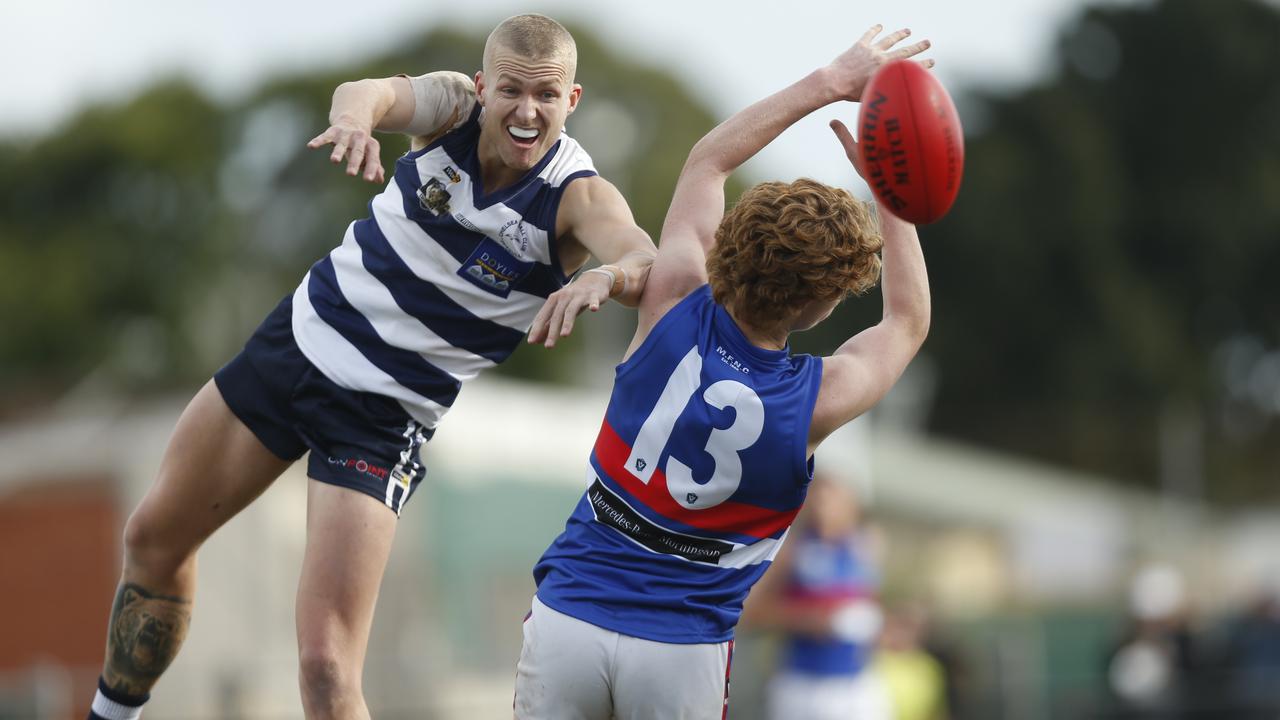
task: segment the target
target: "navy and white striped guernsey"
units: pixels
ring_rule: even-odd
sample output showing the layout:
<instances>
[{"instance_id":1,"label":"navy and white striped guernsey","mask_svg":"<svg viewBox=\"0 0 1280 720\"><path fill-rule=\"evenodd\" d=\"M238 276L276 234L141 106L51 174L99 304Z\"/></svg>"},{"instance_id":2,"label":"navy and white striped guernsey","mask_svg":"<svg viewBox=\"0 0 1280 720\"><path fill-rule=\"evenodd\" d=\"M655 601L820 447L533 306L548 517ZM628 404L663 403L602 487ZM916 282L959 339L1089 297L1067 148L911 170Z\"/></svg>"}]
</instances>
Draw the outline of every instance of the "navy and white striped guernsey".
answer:
<instances>
[{"instance_id":1,"label":"navy and white striped guernsey","mask_svg":"<svg viewBox=\"0 0 1280 720\"><path fill-rule=\"evenodd\" d=\"M292 324L297 347L326 377L344 388L392 397L427 428L434 428L456 398L462 383L507 358L523 339L544 299L567 283L555 250L555 217L564 189L575 179L597 174L587 153L564 132L542 160L515 184L486 195L479 179L478 142L480 109L478 105L465 123L424 148L399 157L387 188L370 202L370 215L349 225L342 244L313 266L294 293Z\"/></svg>"}]
</instances>

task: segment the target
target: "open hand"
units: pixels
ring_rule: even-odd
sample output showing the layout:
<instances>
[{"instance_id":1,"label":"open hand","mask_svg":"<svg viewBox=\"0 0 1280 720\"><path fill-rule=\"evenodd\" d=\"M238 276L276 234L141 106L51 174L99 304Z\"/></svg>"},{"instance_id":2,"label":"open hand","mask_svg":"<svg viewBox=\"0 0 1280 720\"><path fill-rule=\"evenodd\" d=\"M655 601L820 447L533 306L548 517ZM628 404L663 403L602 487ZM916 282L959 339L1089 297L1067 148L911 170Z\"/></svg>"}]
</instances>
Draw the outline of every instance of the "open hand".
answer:
<instances>
[{"instance_id":1,"label":"open hand","mask_svg":"<svg viewBox=\"0 0 1280 720\"><path fill-rule=\"evenodd\" d=\"M874 74L881 66L895 60L909 58L919 54L931 46L930 41L926 40L894 49L894 45L910 36L910 29L901 29L876 40L876 36L882 32L883 26L878 24L873 26L849 49L836 58L828 67L837 92L844 100L859 101L863 90ZM926 68L931 68L935 62L930 59L921 61Z\"/></svg>"},{"instance_id":2,"label":"open hand","mask_svg":"<svg viewBox=\"0 0 1280 720\"><path fill-rule=\"evenodd\" d=\"M612 284L607 276L601 273L590 272L582 274L572 283L549 296L535 318L528 337L529 344L542 343L548 348L554 347L557 340L571 334L577 316L584 310L598 311L601 304L609 299Z\"/></svg>"},{"instance_id":3,"label":"open hand","mask_svg":"<svg viewBox=\"0 0 1280 720\"><path fill-rule=\"evenodd\" d=\"M344 118L339 118L325 131L308 142L306 147L314 149L330 144L334 146L330 157L331 163L340 164L346 161L346 174L354 177L360 175L367 181L381 184L385 179L384 171L379 158L380 145L373 135L370 127Z\"/></svg>"}]
</instances>

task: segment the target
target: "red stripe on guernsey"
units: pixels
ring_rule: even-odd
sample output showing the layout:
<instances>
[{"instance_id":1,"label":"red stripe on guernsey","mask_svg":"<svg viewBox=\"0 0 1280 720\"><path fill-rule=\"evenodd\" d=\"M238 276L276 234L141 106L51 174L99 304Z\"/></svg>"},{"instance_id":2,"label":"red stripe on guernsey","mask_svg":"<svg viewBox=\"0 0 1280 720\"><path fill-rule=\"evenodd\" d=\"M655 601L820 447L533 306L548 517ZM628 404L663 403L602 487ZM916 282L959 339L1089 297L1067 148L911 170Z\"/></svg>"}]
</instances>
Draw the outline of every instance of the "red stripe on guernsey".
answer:
<instances>
[{"instance_id":1,"label":"red stripe on guernsey","mask_svg":"<svg viewBox=\"0 0 1280 720\"><path fill-rule=\"evenodd\" d=\"M730 501L702 510L690 510L678 504L669 493L664 471L655 470L647 486L624 467L632 448L616 434L606 419L603 424L594 449L595 457L606 474L632 496L662 516L699 529L748 535L760 539L769 538L790 526L800 508L783 511Z\"/></svg>"}]
</instances>

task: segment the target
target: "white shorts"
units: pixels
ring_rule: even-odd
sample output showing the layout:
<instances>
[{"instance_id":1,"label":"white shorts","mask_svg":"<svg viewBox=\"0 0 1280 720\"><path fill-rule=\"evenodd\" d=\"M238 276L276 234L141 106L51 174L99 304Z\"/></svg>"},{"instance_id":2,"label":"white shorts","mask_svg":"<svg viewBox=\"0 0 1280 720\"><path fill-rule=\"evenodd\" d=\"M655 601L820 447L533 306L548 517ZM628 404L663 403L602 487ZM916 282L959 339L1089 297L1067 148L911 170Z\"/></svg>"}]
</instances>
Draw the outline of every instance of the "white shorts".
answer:
<instances>
[{"instance_id":1,"label":"white shorts","mask_svg":"<svg viewBox=\"0 0 1280 720\"><path fill-rule=\"evenodd\" d=\"M894 716L891 699L879 676L870 668L854 676L820 677L781 672L769 683L769 720L891 720Z\"/></svg>"},{"instance_id":2,"label":"white shorts","mask_svg":"<svg viewBox=\"0 0 1280 720\"><path fill-rule=\"evenodd\" d=\"M733 641L711 644L678 644L650 641L610 631L553 610L534 597L531 614L523 626L524 641L517 669L514 709L516 720L722 720L726 716L728 697L728 673Z\"/></svg>"}]
</instances>

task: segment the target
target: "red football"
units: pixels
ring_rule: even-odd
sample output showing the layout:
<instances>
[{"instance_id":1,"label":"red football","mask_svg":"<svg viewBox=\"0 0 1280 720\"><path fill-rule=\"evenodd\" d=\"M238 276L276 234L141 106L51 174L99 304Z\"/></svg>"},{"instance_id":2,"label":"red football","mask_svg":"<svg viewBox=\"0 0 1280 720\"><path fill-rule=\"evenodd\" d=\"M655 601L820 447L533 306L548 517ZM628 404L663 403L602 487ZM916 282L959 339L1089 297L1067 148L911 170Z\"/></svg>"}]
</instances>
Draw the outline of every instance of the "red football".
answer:
<instances>
[{"instance_id":1,"label":"red football","mask_svg":"<svg viewBox=\"0 0 1280 720\"><path fill-rule=\"evenodd\" d=\"M914 224L930 224L945 215L955 200L963 172L964 146L961 124L950 96L929 70L911 60L897 60L884 65L873 77L863 91L858 121L861 163L868 183L879 200L897 216Z\"/></svg>"}]
</instances>

